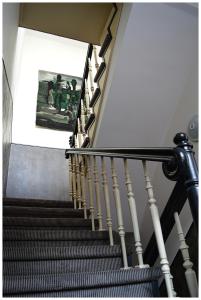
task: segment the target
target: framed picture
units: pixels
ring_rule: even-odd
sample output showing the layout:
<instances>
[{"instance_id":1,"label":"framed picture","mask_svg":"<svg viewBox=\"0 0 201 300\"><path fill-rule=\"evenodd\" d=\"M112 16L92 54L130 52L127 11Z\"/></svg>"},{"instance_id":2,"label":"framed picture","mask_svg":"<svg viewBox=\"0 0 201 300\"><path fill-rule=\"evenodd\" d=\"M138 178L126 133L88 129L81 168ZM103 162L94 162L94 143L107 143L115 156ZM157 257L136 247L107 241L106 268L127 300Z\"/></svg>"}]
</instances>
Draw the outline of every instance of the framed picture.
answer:
<instances>
[{"instance_id":1,"label":"framed picture","mask_svg":"<svg viewBox=\"0 0 201 300\"><path fill-rule=\"evenodd\" d=\"M39 70L39 82L37 98L36 125L57 130L72 131L74 130L80 97L81 92L82 78L74 76L61 74L45 71Z\"/></svg>"}]
</instances>

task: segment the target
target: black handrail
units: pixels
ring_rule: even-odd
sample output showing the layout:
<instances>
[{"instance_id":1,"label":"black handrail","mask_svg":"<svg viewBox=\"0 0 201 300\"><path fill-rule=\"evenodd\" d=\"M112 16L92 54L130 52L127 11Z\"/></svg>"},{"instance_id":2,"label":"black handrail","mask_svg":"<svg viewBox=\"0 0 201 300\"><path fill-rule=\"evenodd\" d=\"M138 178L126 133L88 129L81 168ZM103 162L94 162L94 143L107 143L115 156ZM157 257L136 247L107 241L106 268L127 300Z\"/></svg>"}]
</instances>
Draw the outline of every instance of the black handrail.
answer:
<instances>
[{"instance_id":1,"label":"black handrail","mask_svg":"<svg viewBox=\"0 0 201 300\"><path fill-rule=\"evenodd\" d=\"M188 198L192 214L197 230L198 228L198 171L196 162L194 157L194 153L192 150L193 146L189 143L187 135L184 133L178 133L174 139L174 143L178 146L173 148L86 148L79 148L67 149L65 153L67 159L70 154L90 155L97 156L114 157L141 160L155 161L162 162L163 171L166 177L171 180L179 182L182 182Z\"/></svg>"},{"instance_id":2,"label":"black handrail","mask_svg":"<svg viewBox=\"0 0 201 300\"><path fill-rule=\"evenodd\" d=\"M80 117L81 113L81 99L85 98L84 97L85 89L85 80L88 76L89 69L88 66L88 58L91 58L93 50L93 45L91 44L89 44L88 47L86 58L84 70L82 82L80 98L79 103L77 114L76 120ZM77 123L76 121L75 126L73 131L73 135L76 135L77 133Z\"/></svg>"}]
</instances>

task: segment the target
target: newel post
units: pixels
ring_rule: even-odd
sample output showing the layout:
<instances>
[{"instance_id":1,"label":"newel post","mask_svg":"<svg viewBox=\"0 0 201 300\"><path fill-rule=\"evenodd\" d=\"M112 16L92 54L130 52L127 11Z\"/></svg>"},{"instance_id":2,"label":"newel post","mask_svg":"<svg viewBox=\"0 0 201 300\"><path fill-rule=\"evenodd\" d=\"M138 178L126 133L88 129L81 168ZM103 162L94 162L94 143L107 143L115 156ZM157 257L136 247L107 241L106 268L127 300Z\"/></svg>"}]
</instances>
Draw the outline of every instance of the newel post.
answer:
<instances>
[{"instance_id":1,"label":"newel post","mask_svg":"<svg viewBox=\"0 0 201 300\"><path fill-rule=\"evenodd\" d=\"M198 231L198 204L199 192L198 181L199 183L198 176L198 170L196 161L194 155L193 146L188 140L188 136L184 133L177 133L173 141L178 146L174 148L175 158L171 161L167 163L163 163L163 169L164 173L168 179L175 181L179 181L183 183L183 186L186 191L190 206L193 219Z\"/></svg>"},{"instance_id":2,"label":"newel post","mask_svg":"<svg viewBox=\"0 0 201 300\"><path fill-rule=\"evenodd\" d=\"M184 133L177 133L174 139L174 142L177 146L175 150L180 160L181 175L183 178L184 182L184 186L186 190L193 218L198 231L198 211L199 187L198 170L196 161L194 155L193 146L188 140L188 136Z\"/></svg>"}]
</instances>

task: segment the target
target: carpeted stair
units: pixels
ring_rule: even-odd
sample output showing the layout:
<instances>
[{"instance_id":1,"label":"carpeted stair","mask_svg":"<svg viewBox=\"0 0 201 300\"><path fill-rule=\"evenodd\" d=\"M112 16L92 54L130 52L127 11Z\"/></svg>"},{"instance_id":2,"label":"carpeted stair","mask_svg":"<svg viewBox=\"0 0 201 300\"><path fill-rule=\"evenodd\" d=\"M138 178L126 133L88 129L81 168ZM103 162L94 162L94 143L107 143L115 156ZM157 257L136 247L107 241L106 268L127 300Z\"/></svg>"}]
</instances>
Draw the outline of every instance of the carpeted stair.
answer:
<instances>
[{"instance_id":1,"label":"carpeted stair","mask_svg":"<svg viewBox=\"0 0 201 300\"><path fill-rule=\"evenodd\" d=\"M5 297L124 297L151 297L158 296L158 280L161 275L160 268L149 268L143 269L135 268L131 268L127 270L122 270L122 254L117 233L114 232L115 246L109 246L108 231L91 231L91 223L90 219L84 220L83 210L73 208L72 202L47 200L13 199L5 199L3 209L4 218L3 223L4 228L3 237L3 292ZM129 256L132 253L133 245L128 245L127 250Z\"/></svg>"}]
</instances>

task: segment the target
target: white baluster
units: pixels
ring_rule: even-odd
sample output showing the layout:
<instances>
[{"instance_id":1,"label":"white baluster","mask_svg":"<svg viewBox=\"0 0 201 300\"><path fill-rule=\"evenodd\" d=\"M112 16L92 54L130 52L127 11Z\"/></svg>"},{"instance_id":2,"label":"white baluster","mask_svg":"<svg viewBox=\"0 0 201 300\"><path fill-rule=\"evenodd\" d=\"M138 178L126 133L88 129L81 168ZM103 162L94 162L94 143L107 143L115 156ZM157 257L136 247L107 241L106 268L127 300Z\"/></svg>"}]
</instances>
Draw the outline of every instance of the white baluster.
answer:
<instances>
[{"instance_id":1,"label":"white baluster","mask_svg":"<svg viewBox=\"0 0 201 300\"><path fill-rule=\"evenodd\" d=\"M193 263L191 262L188 249L189 247L186 243L180 220L179 216L177 212L175 212L174 215L176 225L179 239L180 243L180 248L183 258L184 261L183 266L185 269L185 275L189 291L191 297L198 297L198 285L195 271L192 269L193 265Z\"/></svg>"},{"instance_id":2,"label":"white baluster","mask_svg":"<svg viewBox=\"0 0 201 300\"><path fill-rule=\"evenodd\" d=\"M84 164L84 156L81 156L81 182L82 196L82 200L84 212L84 219L87 219L87 215L86 200L86 194L85 179Z\"/></svg>"},{"instance_id":3,"label":"white baluster","mask_svg":"<svg viewBox=\"0 0 201 300\"><path fill-rule=\"evenodd\" d=\"M172 279L171 277L169 263L167 257L165 246L163 238L158 209L156 205L156 200L154 197L153 189L151 183L150 179L148 175L147 166L146 161L142 161L143 165L145 179L147 194L148 192L148 200L150 207L151 215L155 233L158 248L160 259L161 268L162 272L164 275L167 291L168 297L174 297L175 293L173 287Z\"/></svg>"},{"instance_id":4,"label":"white baluster","mask_svg":"<svg viewBox=\"0 0 201 300\"><path fill-rule=\"evenodd\" d=\"M143 257L142 255L143 251L142 246L140 235L138 220L136 205L136 201L135 200L133 191L132 184L128 167L128 164L127 159L124 159L125 180L125 182L127 189L127 193L129 205L131 216L133 228L135 242L135 246L138 259L138 267L141 268L145 268L149 267L149 265L145 265L143 261Z\"/></svg>"},{"instance_id":5,"label":"white baluster","mask_svg":"<svg viewBox=\"0 0 201 300\"><path fill-rule=\"evenodd\" d=\"M90 105L90 99L89 94L88 81L89 80L85 79L85 96L86 104L87 118L89 118L91 114L92 111L89 105Z\"/></svg>"},{"instance_id":6,"label":"white baluster","mask_svg":"<svg viewBox=\"0 0 201 300\"><path fill-rule=\"evenodd\" d=\"M79 159L78 155L75 155L76 167L76 175L77 191L77 199L79 207L77 208L81 209L81 196L80 181L80 176L79 163Z\"/></svg>"},{"instance_id":7,"label":"white baluster","mask_svg":"<svg viewBox=\"0 0 201 300\"><path fill-rule=\"evenodd\" d=\"M104 195L106 207L106 220L108 228L110 244L110 246L113 246L114 244L112 228L112 222L110 206L109 190L108 186L108 182L107 178L105 162L104 157L101 157L101 161L102 175L102 182Z\"/></svg>"},{"instance_id":8,"label":"white baluster","mask_svg":"<svg viewBox=\"0 0 201 300\"><path fill-rule=\"evenodd\" d=\"M72 179L72 172L71 159L71 155L69 155L68 164L69 162L69 195L70 201L72 201L73 195Z\"/></svg>"},{"instance_id":9,"label":"white baluster","mask_svg":"<svg viewBox=\"0 0 201 300\"><path fill-rule=\"evenodd\" d=\"M73 193L74 209L78 208L77 207L77 200L76 185L76 168L75 155L72 155L72 172L73 188Z\"/></svg>"},{"instance_id":10,"label":"white baluster","mask_svg":"<svg viewBox=\"0 0 201 300\"><path fill-rule=\"evenodd\" d=\"M79 143L77 135L75 135L74 138L75 144L75 148L79 148Z\"/></svg>"},{"instance_id":11,"label":"white baluster","mask_svg":"<svg viewBox=\"0 0 201 300\"><path fill-rule=\"evenodd\" d=\"M120 236L123 259L124 269L128 269L128 265L126 249L125 240L125 233L123 221L122 211L120 195L119 187L117 179L117 176L114 163L114 158L111 158L111 168L113 184L113 189L114 197L116 205L117 216L118 226L119 236Z\"/></svg>"},{"instance_id":12,"label":"white baluster","mask_svg":"<svg viewBox=\"0 0 201 300\"><path fill-rule=\"evenodd\" d=\"M103 230L102 217L102 212L100 198L100 191L98 175L98 171L97 167L96 158L97 157L93 156L94 170L94 178L95 192L96 196L97 210L97 217L99 224L99 231L102 231Z\"/></svg>"},{"instance_id":13,"label":"white baluster","mask_svg":"<svg viewBox=\"0 0 201 300\"><path fill-rule=\"evenodd\" d=\"M85 127L86 123L85 122L85 118L84 107L83 100L81 100L81 126L82 130L81 131L83 134L85 138L86 133L85 132Z\"/></svg>"},{"instance_id":14,"label":"white baluster","mask_svg":"<svg viewBox=\"0 0 201 300\"><path fill-rule=\"evenodd\" d=\"M95 67L98 72L99 66L98 61L97 50L96 46L93 46L93 51L95 63Z\"/></svg>"},{"instance_id":15,"label":"white baluster","mask_svg":"<svg viewBox=\"0 0 201 300\"><path fill-rule=\"evenodd\" d=\"M91 89L90 87L92 95L93 97L94 90L94 86L93 75L91 62L90 58L88 58L88 62L89 74L90 83Z\"/></svg>"},{"instance_id":16,"label":"white baluster","mask_svg":"<svg viewBox=\"0 0 201 300\"><path fill-rule=\"evenodd\" d=\"M95 231L95 227L94 212L94 204L93 193L92 184L91 167L91 160L90 156L87 156L87 168L88 180L88 184L89 196L90 208L89 206L91 217L92 227L92 231Z\"/></svg>"},{"instance_id":17,"label":"white baluster","mask_svg":"<svg viewBox=\"0 0 201 300\"><path fill-rule=\"evenodd\" d=\"M78 117L77 122L78 128L77 126L78 130L77 135L78 139L78 143L80 149L83 143L83 136L81 131L80 120Z\"/></svg>"}]
</instances>

